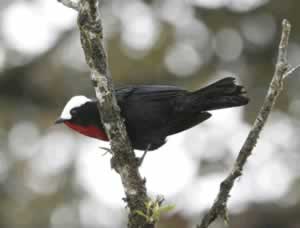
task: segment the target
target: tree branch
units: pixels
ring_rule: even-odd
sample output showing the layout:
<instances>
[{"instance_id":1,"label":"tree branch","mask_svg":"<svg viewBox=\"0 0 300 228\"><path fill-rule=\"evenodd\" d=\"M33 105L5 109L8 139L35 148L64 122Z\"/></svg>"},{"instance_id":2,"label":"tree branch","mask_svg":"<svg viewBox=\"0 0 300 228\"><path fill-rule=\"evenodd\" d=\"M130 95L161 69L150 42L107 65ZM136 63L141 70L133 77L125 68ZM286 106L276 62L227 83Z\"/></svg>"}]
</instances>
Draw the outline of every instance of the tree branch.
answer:
<instances>
[{"instance_id":1,"label":"tree branch","mask_svg":"<svg viewBox=\"0 0 300 228\"><path fill-rule=\"evenodd\" d=\"M274 105L276 100L283 88L283 81L286 77L294 72L299 66L290 69L287 60L287 53L288 43L291 27L290 23L285 19L282 23L282 31L281 40L279 46L277 63L276 64L275 71L266 96L263 104L260 110L244 144L241 149L235 162L233 168L231 172L221 184L219 192L215 201L209 211L204 217L200 225L197 226L197 228L206 228L219 216L220 216L227 221L227 202L230 195L229 194L233 186L236 179L241 176L244 166L246 162L257 142L260 133L265 124L272 109Z\"/></svg>"},{"instance_id":2,"label":"tree branch","mask_svg":"<svg viewBox=\"0 0 300 228\"><path fill-rule=\"evenodd\" d=\"M71 8L77 11L79 10L79 2L75 0L58 0L58 2L59 2L66 6L67 7Z\"/></svg>"},{"instance_id":3,"label":"tree branch","mask_svg":"<svg viewBox=\"0 0 300 228\"><path fill-rule=\"evenodd\" d=\"M126 197L126 201L130 210L129 215L128 227L133 228L153 228L154 224L147 224L145 218L136 213L138 211L146 214L146 208L145 204L149 201L145 185L145 181L141 176L138 169L139 167L138 161L130 144L124 122L120 115L120 112L114 92L112 80L109 73L107 59L103 44L103 30L98 0L82 0L75 4L73 0L59 0L65 5L79 11L77 23L79 27L82 47L84 51L86 60L91 72L91 80L95 90L96 96L98 100L98 107L102 122L105 128L107 134L110 140L112 155L111 163L116 172L120 174Z\"/></svg>"}]
</instances>

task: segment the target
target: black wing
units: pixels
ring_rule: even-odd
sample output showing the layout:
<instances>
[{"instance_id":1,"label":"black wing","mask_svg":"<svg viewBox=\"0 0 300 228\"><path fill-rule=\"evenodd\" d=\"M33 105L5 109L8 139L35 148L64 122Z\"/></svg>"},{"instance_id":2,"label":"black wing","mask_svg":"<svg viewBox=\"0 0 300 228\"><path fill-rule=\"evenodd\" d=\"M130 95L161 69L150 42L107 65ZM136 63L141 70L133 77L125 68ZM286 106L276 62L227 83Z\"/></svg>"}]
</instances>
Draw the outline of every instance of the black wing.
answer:
<instances>
[{"instance_id":1,"label":"black wing","mask_svg":"<svg viewBox=\"0 0 300 228\"><path fill-rule=\"evenodd\" d=\"M168 124L174 113L175 105L177 98L187 93L185 90L174 86L156 86L132 86L118 89L116 92L118 103L121 109L121 114L125 119L125 123L132 143L135 148L142 149L147 148L147 145L151 144L152 148L150 149L154 149L165 143L165 138L169 131Z\"/></svg>"},{"instance_id":2,"label":"black wing","mask_svg":"<svg viewBox=\"0 0 300 228\"><path fill-rule=\"evenodd\" d=\"M187 91L178 87L174 86L160 85L144 85L140 86L132 86L120 88L116 90L116 94L118 98L118 101L124 101L126 98L143 100L148 101L161 101L171 99L179 95L181 95L187 93Z\"/></svg>"}]
</instances>

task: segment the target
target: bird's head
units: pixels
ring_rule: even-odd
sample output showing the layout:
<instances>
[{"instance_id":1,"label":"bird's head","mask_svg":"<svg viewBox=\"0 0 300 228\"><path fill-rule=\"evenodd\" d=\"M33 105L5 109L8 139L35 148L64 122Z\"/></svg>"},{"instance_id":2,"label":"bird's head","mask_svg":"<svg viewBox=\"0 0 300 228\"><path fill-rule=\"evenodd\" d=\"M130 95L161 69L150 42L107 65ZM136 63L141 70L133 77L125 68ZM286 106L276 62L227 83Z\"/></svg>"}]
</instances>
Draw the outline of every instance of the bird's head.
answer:
<instances>
[{"instance_id":1,"label":"bird's head","mask_svg":"<svg viewBox=\"0 0 300 228\"><path fill-rule=\"evenodd\" d=\"M81 107L83 106L87 103L92 101L92 100L82 95L78 95L80 96L75 96L70 99L65 106L60 116L55 122L57 124L61 123L65 123L66 121L70 121L76 119L76 117L78 114Z\"/></svg>"}]
</instances>

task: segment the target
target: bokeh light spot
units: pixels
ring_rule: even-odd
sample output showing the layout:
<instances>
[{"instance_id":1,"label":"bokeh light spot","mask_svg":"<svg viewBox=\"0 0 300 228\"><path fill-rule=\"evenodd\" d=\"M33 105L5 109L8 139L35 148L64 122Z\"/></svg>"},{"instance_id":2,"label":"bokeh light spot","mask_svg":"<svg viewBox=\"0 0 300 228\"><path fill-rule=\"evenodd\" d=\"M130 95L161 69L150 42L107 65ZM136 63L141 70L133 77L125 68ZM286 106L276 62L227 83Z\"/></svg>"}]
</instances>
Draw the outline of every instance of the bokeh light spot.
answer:
<instances>
[{"instance_id":1,"label":"bokeh light spot","mask_svg":"<svg viewBox=\"0 0 300 228\"><path fill-rule=\"evenodd\" d=\"M165 60L165 64L167 68L168 71L179 77L184 77L189 76L196 72L199 69L203 62L201 56L193 46L187 43L177 43L169 49L166 55Z\"/></svg>"},{"instance_id":2,"label":"bokeh light spot","mask_svg":"<svg viewBox=\"0 0 300 228\"><path fill-rule=\"evenodd\" d=\"M28 159L34 155L38 150L38 143L40 139L40 135L38 127L33 123L29 121L25 121L17 123L16 123L10 131L8 137L8 144L10 149L12 153L15 157L17 159Z\"/></svg>"},{"instance_id":3,"label":"bokeh light spot","mask_svg":"<svg viewBox=\"0 0 300 228\"><path fill-rule=\"evenodd\" d=\"M216 34L215 43L215 50L217 55L224 61L231 61L235 60L239 58L242 52L243 48L243 41L240 35L237 31L234 30L229 28L225 28L220 31Z\"/></svg>"}]
</instances>

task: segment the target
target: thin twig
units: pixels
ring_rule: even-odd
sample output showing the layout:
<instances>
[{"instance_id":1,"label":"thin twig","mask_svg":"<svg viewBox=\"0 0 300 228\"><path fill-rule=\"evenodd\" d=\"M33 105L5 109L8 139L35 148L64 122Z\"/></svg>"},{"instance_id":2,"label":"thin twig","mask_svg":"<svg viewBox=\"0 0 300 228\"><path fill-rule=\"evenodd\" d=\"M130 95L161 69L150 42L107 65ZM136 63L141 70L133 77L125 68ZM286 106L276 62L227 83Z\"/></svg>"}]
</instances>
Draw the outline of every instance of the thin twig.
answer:
<instances>
[{"instance_id":1,"label":"thin twig","mask_svg":"<svg viewBox=\"0 0 300 228\"><path fill-rule=\"evenodd\" d=\"M139 163L131 147L123 120L120 115L120 110L114 92L112 80L109 73L107 59L103 44L103 31L99 4L99 0L80 0L78 5L74 5L72 0L59 0L67 6L79 10L77 22L80 32L80 37L86 60L91 72L91 79L96 95L98 102L98 108L102 123L110 140L112 156L111 165L120 176L126 196L125 200L130 210L129 215L128 228L153 228L155 224L147 222L144 217L140 216L137 211L146 214L146 204L149 200L145 185L145 181L141 176L138 169Z\"/></svg>"},{"instance_id":2,"label":"thin twig","mask_svg":"<svg viewBox=\"0 0 300 228\"><path fill-rule=\"evenodd\" d=\"M56 0L59 2L66 6L66 7L71 8L77 11L79 10L79 5L78 1L74 0Z\"/></svg>"},{"instance_id":3,"label":"thin twig","mask_svg":"<svg viewBox=\"0 0 300 228\"><path fill-rule=\"evenodd\" d=\"M225 180L221 183L219 192L216 199L212 206L208 212L204 217L200 225L197 225L197 228L207 228L219 215L226 221L228 220L227 213L227 202L230 195L229 194L233 186L236 179L241 176L244 166L246 162L257 142L260 133L265 124L272 109L278 96L283 88L283 81L286 77L294 72L299 66L290 69L287 60L287 53L288 43L291 27L290 23L286 20L283 20L282 25L282 33L281 40L279 46L279 50L277 62L275 69L275 71L266 96L263 104L252 127L244 144L241 149L235 162L232 170Z\"/></svg>"},{"instance_id":4,"label":"thin twig","mask_svg":"<svg viewBox=\"0 0 300 228\"><path fill-rule=\"evenodd\" d=\"M300 64L296 66L291 68L284 74L283 78L285 79L289 76L293 74L296 70L300 69Z\"/></svg>"}]
</instances>

